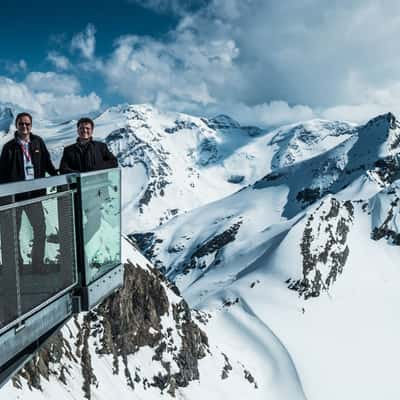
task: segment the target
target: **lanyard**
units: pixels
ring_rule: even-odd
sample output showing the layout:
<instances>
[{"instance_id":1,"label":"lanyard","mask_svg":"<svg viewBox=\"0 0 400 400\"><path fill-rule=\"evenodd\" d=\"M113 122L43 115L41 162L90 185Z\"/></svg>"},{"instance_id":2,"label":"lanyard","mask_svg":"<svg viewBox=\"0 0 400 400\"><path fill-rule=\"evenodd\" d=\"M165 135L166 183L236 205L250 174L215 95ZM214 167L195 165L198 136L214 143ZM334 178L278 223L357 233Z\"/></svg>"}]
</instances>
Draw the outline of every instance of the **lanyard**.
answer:
<instances>
[{"instance_id":1,"label":"lanyard","mask_svg":"<svg viewBox=\"0 0 400 400\"><path fill-rule=\"evenodd\" d=\"M22 143L21 144L20 143L21 147L21 148L25 157L28 162L31 162L31 157L29 151L29 149L28 151Z\"/></svg>"}]
</instances>

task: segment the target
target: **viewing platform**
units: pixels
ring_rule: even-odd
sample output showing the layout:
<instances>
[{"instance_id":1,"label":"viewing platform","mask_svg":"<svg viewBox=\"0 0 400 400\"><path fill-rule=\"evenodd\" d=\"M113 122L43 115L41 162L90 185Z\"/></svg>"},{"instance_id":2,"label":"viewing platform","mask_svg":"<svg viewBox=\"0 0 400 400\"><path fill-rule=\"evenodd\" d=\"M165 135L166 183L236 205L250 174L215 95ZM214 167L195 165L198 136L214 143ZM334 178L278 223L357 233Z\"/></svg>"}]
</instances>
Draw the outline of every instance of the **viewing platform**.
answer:
<instances>
[{"instance_id":1,"label":"viewing platform","mask_svg":"<svg viewBox=\"0 0 400 400\"><path fill-rule=\"evenodd\" d=\"M62 327L74 314L91 309L123 284L123 269L121 263L121 177L119 168L84 173L64 175L0 185L0 387L29 360L49 336Z\"/></svg>"}]
</instances>

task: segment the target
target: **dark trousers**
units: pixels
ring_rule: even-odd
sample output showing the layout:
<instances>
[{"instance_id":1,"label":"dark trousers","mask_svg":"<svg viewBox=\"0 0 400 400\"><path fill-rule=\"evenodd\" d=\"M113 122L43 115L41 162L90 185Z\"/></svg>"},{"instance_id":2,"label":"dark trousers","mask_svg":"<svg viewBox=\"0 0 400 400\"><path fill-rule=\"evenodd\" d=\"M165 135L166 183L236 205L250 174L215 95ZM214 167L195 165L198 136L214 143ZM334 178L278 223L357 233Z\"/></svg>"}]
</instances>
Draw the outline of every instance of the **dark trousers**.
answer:
<instances>
[{"instance_id":1,"label":"dark trousers","mask_svg":"<svg viewBox=\"0 0 400 400\"><path fill-rule=\"evenodd\" d=\"M44 257L45 247L46 233L45 218L43 208L41 203L33 203L26 206L17 208L16 211L17 233L19 238L19 234L21 226L22 212L26 212L25 213L33 229L33 243L31 256L33 268L42 266ZM22 257L21 253L20 244L19 245L20 263L22 263Z\"/></svg>"}]
</instances>

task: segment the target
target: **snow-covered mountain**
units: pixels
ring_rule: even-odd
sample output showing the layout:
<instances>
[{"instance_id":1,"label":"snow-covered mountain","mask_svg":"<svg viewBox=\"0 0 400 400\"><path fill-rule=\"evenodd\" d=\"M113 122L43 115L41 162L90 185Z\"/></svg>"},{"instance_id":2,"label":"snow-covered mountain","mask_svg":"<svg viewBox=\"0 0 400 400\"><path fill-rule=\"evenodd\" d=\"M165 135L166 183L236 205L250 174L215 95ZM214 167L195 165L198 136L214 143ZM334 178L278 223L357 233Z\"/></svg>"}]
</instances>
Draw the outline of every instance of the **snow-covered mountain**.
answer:
<instances>
[{"instance_id":1,"label":"snow-covered mountain","mask_svg":"<svg viewBox=\"0 0 400 400\"><path fill-rule=\"evenodd\" d=\"M67 344L56 363L47 353L36 361L36 365L46 364L41 371L25 371L13 384L23 386L18 391L10 385L1 390L9 396L29 398L57 395L64 399L83 394L81 387L89 388L93 398L101 399L112 391L127 399L133 393L142 398L152 398L160 395L171 396L174 388L176 397L195 399L206 395L212 397L292 399L305 398L312 400L398 398L397 367L400 351L397 341L400 331L397 309L400 304L399 231L400 184L398 178L400 124L392 114L381 115L361 126L340 122L314 120L266 131L253 127L243 127L227 116L206 119L172 112L166 113L147 105L122 105L108 109L95 119L95 134L110 145L123 168L124 228L154 265L176 285L189 305L200 311L184 312L196 332L202 331L207 340L196 342L190 369L179 362L185 335L182 319L169 318L182 300L162 282L169 305L156 311L161 326L144 325L150 332L139 332L145 339L156 335L158 340L133 348L128 343L137 344L133 333L140 326L132 315L132 306L145 307L142 301L126 303L131 292L137 293L128 279L122 292L62 332ZM34 119L35 131L45 137L54 159L59 160L63 145L74 141L76 120L62 123ZM127 258L141 268L127 270L152 275L146 283L157 286L157 274L136 251ZM179 377L187 369L192 371L185 387ZM43 392L29 392L29 385L42 387ZM176 345L168 345L169 331ZM110 319L123 321L125 325L110 323ZM136 382L135 369L141 368ZM40 376L36 386L30 383ZM128 332L126 340L120 332Z\"/></svg>"},{"instance_id":2,"label":"snow-covered mountain","mask_svg":"<svg viewBox=\"0 0 400 400\"><path fill-rule=\"evenodd\" d=\"M400 320L395 317L400 302L399 233L398 227L399 181L398 165L400 125L392 114L386 114L341 134L345 139L324 152L316 152L313 157L274 169L256 182L229 196L191 211L150 232L134 235L141 248L170 279L175 282L191 305L202 310L223 310L226 303L234 310L239 321L249 315L276 334L293 358L307 399L395 398L399 396L396 367L400 352L398 341L400 333Z\"/></svg>"},{"instance_id":3,"label":"snow-covered mountain","mask_svg":"<svg viewBox=\"0 0 400 400\"><path fill-rule=\"evenodd\" d=\"M95 118L95 137L106 141L117 156L123 169L123 186L128 189L123 191L124 231L128 233L152 229L172 217L226 196L252 183L277 167L290 165L323 152L346 139L352 126L346 123L316 120L284 127L271 132L254 127L243 127L227 116L221 115L211 119L201 118L175 112L161 112L150 105L119 105L108 109ZM76 120L61 122L48 121L34 115L33 130L45 138L57 166L64 146L73 142L76 137ZM0 145L11 138L14 130L10 129L8 134L0 138ZM14 110L14 115L21 110Z\"/></svg>"},{"instance_id":4,"label":"snow-covered mountain","mask_svg":"<svg viewBox=\"0 0 400 400\"><path fill-rule=\"evenodd\" d=\"M128 192L124 200L124 213L131 216L126 227L127 232L140 232L163 223L172 217L226 196L253 182L280 164L290 165L324 151L346 139L351 128L349 124L318 121L294 125L272 132L267 132L254 127L242 127L235 121L223 115L211 119L199 118L177 113L162 113L149 106L126 106L109 109L95 121L108 121L120 118L121 113L126 119L126 125L115 130L106 137L106 141L118 156L120 163L124 168L124 185L135 188ZM319 132L312 139L309 131Z\"/></svg>"},{"instance_id":5,"label":"snow-covered mountain","mask_svg":"<svg viewBox=\"0 0 400 400\"><path fill-rule=\"evenodd\" d=\"M274 343L267 354L262 345L250 352L261 351L257 358L242 357L241 349L248 346L247 332L231 328L231 321L224 321L210 313L191 311L175 286L169 283L128 241L123 240L123 256L126 261L124 287L101 304L95 311L81 314L50 339L49 343L1 391L2 398L13 399L46 399L50 398L71 399L109 399L111 395L121 398L159 399L161 395L166 398L201 398L206 391L210 399L232 398L237 396L263 399L267 393L270 398L305 399L293 362L283 345L270 332L267 340ZM218 332L224 323L231 334L222 337ZM267 363L271 366L269 372L262 368Z\"/></svg>"}]
</instances>

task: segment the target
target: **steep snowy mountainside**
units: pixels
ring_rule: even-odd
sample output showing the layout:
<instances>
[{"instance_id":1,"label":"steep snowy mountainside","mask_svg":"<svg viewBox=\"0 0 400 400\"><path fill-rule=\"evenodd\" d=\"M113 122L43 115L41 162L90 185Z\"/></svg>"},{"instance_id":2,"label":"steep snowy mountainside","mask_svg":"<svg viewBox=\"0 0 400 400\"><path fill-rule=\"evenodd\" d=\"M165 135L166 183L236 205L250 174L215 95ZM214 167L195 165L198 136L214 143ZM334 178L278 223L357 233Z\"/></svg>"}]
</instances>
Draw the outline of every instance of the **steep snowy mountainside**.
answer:
<instances>
[{"instance_id":1,"label":"steep snowy mountainside","mask_svg":"<svg viewBox=\"0 0 400 400\"><path fill-rule=\"evenodd\" d=\"M345 140L350 134L352 128L349 124L317 121L282 128L279 132L266 132L254 127L241 127L237 122L222 114L212 119L197 118L182 114L160 112L152 107L144 106L120 106L106 111L99 119L114 118L114 114L123 114L127 119L126 126L115 130L105 139L117 155L124 170L124 184L134 188L132 194L124 200L124 212L130 216L131 226L127 230L139 232L163 223L172 217L212 201L217 200L253 182L273 169L272 159L278 148L283 155L287 153L293 154L289 163L294 163L310 157ZM313 136L312 142L318 143L313 152L310 146L298 144L307 142L306 136ZM279 141L277 135L282 136Z\"/></svg>"},{"instance_id":2,"label":"steep snowy mountainside","mask_svg":"<svg viewBox=\"0 0 400 400\"><path fill-rule=\"evenodd\" d=\"M115 109L111 109L98 118L105 119L117 112L126 116L126 125L111 132L106 140L124 168L124 184L134 188L134 198L131 194L124 202L125 215L132 215L131 230L140 231L149 227L154 227L177 214L225 196L248 183L254 174L259 177L269 168L261 158L254 160L252 153L246 152L242 156L247 162L240 164L244 167L240 171L231 158L237 158L238 151L253 140L256 128L242 128L231 120L221 116L209 121L203 118L198 118L176 113L162 113L150 106L120 106ZM215 130L216 125L221 128Z\"/></svg>"},{"instance_id":3,"label":"steep snowy mountainside","mask_svg":"<svg viewBox=\"0 0 400 400\"><path fill-rule=\"evenodd\" d=\"M332 148L353 134L353 130L355 125L344 122L336 122L324 120L312 120L299 124L295 124L280 128L273 132L273 136L270 142L271 145L276 145L277 149L271 162L271 168L272 170L291 165L296 162L311 158Z\"/></svg>"},{"instance_id":4,"label":"steep snowy mountainside","mask_svg":"<svg viewBox=\"0 0 400 400\"><path fill-rule=\"evenodd\" d=\"M237 308L250 308L256 317L266 322L283 343L294 361L308 399L349 399L397 398L400 394L397 382L396 366L400 351L397 338L400 333L400 320L395 317L400 303L400 290L399 249L390 232L380 225L384 236L379 240L373 240L374 226L377 211L384 221L391 221L392 207L389 202L386 209L374 202L340 201L329 195L309 208L304 216L291 225L290 229L264 243L264 253L253 247L253 261L235 271L230 266L234 258L230 254L241 256L240 249L234 249L236 243L229 243L230 249L219 250L223 261L216 269L220 268L231 275L233 281L203 299L198 295L211 286L216 288L220 277L215 272L205 276L183 291L195 302L200 299L201 308L212 310L229 301ZM398 182L392 197L394 201L399 195ZM253 244L248 240L249 247Z\"/></svg>"},{"instance_id":5,"label":"steep snowy mountainside","mask_svg":"<svg viewBox=\"0 0 400 400\"><path fill-rule=\"evenodd\" d=\"M120 105L106 110L96 118L96 136L106 141L116 154L123 169L125 231L134 231L137 243L155 265L180 289L186 301L201 311L192 311L174 288L136 251L129 247L124 288L95 311L77 318L16 379L1 391L6 398L109 398L110 393L123 398L159 398L161 393L167 397L198 399L206 394L209 398L300 399L316 400L400 398L396 365L400 355L398 343L400 324L397 314L400 298L398 210L400 206L398 163L400 125L391 113L380 116L361 126L320 120L308 121L267 132L254 127L244 127L224 114L211 119L160 111L148 105ZM35 120L36 132L44 135L55 160L61 155L62 146L75 140L75 121L51 122L39 119Z\"/></svg>"},{"instance_id":6,"label":"steep snowy mountainside","mask_svg":"<svg viewBox=\"0 0 400 400\"><path fill-rule=\"evenodd\" d=\"M45 399L52 398L75 399L80 398L109 399L111 394L123 398L136 398L157 399L161 397L182 399L199 398L207 391L211 399L240 396L261 399L266 397L277 400L288 396L294 399L305 399L295 367L286 350L272 332L265 327L252 322L253 326L266 337L261 343L252 337L252 332L233 327L229 310L223 315L191 311L175 287L168 282L128 241L124 241L124 257L128 259L125 268L124 287L101 304L95 311L80 315L50 340L48 344L0 393L8 399ZM222 338L219 333L223 325L233 331ZM237 346L251 348L250 354L243 356ZM251 352L260 353L255 357Z\"/></svg>"},{"instance_id":7,"label":"steep snowy mountainside","mask_svg":"<svg viewBox=\"0 0 400 400\"><path fill-rule=\"evenodd\" d=\"M400 133L399 124L390 113L376 118L364 125L354 129L353 135L324 153L298 163L275 170L258 181L225 198L196 209L151 232L135 235L141 247L149 255L158 266L166 269L166 273L174 280L179 275L188 282L198 279L197 274L204 275L204 268L194 268L196 277L189 278L186 272L193 269L191 265L218 265L227 255L218 250L234 240L241 248L240 255L246 254L249 239L252 243L251 248L257 245L259 235L261 241L280 232L278 226L289 225L302 216L306 208L330 192L342 201L368 199L393 181L397 175L396 171L398 147L396 143ZM232 263L248 263L234 253Z\"/></svg>"},{"instance_id":8,"label":"steep snowy mountainside","mask_svg":"<svg viewBox=\"0 0 400 400\"><path fill-rule=\"evenodd\" d=\"M398 337L400 333L400 320L394 317L400 304L400 287L398 214L400 198L398 164L400 125L392 114L386 114L355 128L351 136L324 153L298 163L275 170L259 181L227 197L177 217L153 231L134 236L140 246L158 267L176 283L189 303L204 310L213 310L218 313L228 307L238 313L249 313L257 320L267 325L281 341L293 359L307 399L396 398L400 396L395 369L400 352Z\"/></svg>"},{"instance_id":9,"label":"steep snowy mountainside","mask_svg":"<svg viewBox=\"0 0 400 400\"><path fill-rule=\"evenodd\" d=\"M250 313L256 319L267 325L282 342L295 363L307 399L349 399L354 398L373 399L380 394L386 398L397 398L400 394L397 384L396 367L400 351L397 343L400 332L400 323L396 316L400 300L400 271L398 267L399 247L395 246L399 231L395 229L400 191L397 181L388 188L389 198L384 200L385 192L379 193L370 200L342 201L328 194L292 220L279 222L269 220L262 229L255 230L256 222L243 215L242 224L236 233L227 223L215 235L213 222L207 219L201 222L186 220L181 232L170 231L173 238L184 235L173 251L180 251L181 262L187 269L175 275L175 281L191 304L203 310L213 310L217 315L227 307L239 315ZM154 247L156 257L164 255ZM164 229L173 224L175 220L165 225Z\"/></svg>"},{"instance_id":10,"label":"steep snowy mountainside","mask_svg":"<svg viewBox=\"0 0 400 400\"><path fill-rule=\"evenodd\" d=\"M123 169L123 178L124 228L125 232L140 232L153 228L177 215L224 197L257 180L282 165L288 166L314 156L345 140L351 134L352 126L346 123L317 120L287 126L271 132L250 126L242 126L227 115L220 115L209 119L173 112L162 112L149 105L130 105L124 104L108 108L95 118L95 138L106 141L116 154ZM76 120L62 121L48 121L34 114L33 131L44 137L57 167L60 160L64 146L73 143L76 138ZM9 129L9 133L0 139L4 142L12 137L14 129ZM15 114L21 110L9 108Z\"/></svg>"},{"instance_id":11,"label":"steep snowy mountainside","mask_svg":"<svg viewBox=\"0 0 400 400\"><path fill-rule=\"evenodd\" d=\"M283 185L289 188L288 198L282 216L289 218L295 215L302 209L327 193L337 193L349 186L357 184L363 186L366 191L370 190L371 186L381 188L390 183L397 178L397 172L400 132L400 124L393 115L389 113L375 118L354 130L354 134L344 141L327 152L292 166L279 169L267 175L253 185L254 190Z\"/></svg>"}]
</instances>

